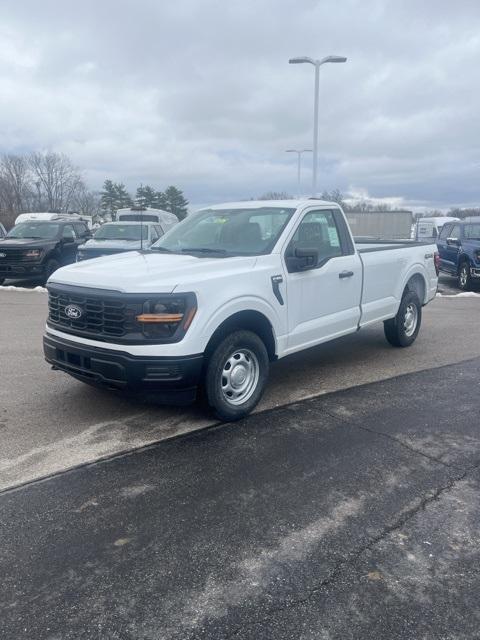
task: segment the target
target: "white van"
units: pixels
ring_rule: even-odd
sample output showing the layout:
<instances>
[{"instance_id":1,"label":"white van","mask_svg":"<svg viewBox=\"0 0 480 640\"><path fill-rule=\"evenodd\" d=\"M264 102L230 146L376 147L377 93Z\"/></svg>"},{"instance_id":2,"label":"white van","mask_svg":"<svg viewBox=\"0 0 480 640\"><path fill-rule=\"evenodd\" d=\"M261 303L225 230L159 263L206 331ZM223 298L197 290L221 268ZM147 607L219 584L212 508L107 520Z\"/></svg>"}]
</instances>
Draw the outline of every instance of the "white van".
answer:
<instances>
[{"instance_id":1,"label":"white van","mask_svg":"<svg viewBox=\"0 0 480 640\"><path fill-rule=\"evenodd\" d=\"M180 221L178 219L173 213L158 209L149 207L131 207L117 210L116 217L116 222L152 222L160 224L165 232L166 232Z\"/></svg>"},{"instance_id":2,"label":"white van","mask_svg":"<svg viewBox=\"0 0 480 640\"><path fill-rule=\"evenodd\" d=\"M92 230L92 218L89 216L73 213L69 214L65 213L37 212L29 212L18 215L15 221L15 225L20 223L34 220L37 221L49 221L69 219L78 221L80 220L86 222L89 229Z\"/></svg>"},{"instance_id":3,"label":"white van","mask_svg":"<svg viewBox=\"0 0 480 640\"><path fill-rule=\"evenodd\" d=\"M443 226L448 222L455 222L459 220L457 217L440 216L439 217L435 217L419 219L416 225L415 234L415 240L420 241L429 241L431 240L436 241L436 239L439 235Z\"/></svg>"}]
</instances>

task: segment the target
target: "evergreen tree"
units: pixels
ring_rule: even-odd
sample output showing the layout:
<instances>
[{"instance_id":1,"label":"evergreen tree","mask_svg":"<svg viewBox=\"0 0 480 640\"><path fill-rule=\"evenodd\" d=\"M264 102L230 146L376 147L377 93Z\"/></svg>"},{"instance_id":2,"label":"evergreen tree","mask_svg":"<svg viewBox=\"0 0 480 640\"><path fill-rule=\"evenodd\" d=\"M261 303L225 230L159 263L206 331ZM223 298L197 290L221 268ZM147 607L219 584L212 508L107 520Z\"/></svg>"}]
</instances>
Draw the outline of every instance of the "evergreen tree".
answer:
<instances>
[{"instance_id":1,"label":"evergreen tree","mask_svg":"<svg viewBox=\"0 0 480 640\"><path fill-rule=\"evenodd\" d=\"M114 183L114 185L116 196L116 209L127 208L133 206L133 202L125 187L124 183Z\"/></svg>"},{"instance_id":2,"label":"evergreen tree","mask_svg":"<svg viewBox=\"0 0 480 640\"><path fill-rule=\"evenodd\" d=\"M185 198L182 191L173 186L168 186L164 193L166 200L166 209L171 212L175 214L180 220L184 219L187 215L187 208L188 202Z\"/></svg>"},{"instance_id":3,"label":"evergreen tree","mask_svg":"<svg viewBox=\"0 0 480 640\"><path fill-rule=\"evenodd\" d=\"M156 207L157 192L150 186L146 185L147 186L140 185L137 190L135 200L135 205L143 207Z\"/></svg>"},{"instance_id":4,"label":"evergreen tree","mask_svg":"<svg viewBox=\"0 0 480 640\"><path fill-rule=\"evenodd\" d=\"M169 210L168 207L168 202L165 193L158 190L155 194L154 204L153 205L154 207L165 211L165 210Z\"/></svg>"},{"instance_id":5,"label":"evergreen tree","mask_svg":"<svg viewBox=\"0 0 480 640\"><path fill-rule=\"evenodd\" d=\"M117 196L116 185L112 181L107 179L104 183L103 188L101 192L100 207L103 212L112 216L114 216L117 208Z\"/></svg>"}]
</instances>

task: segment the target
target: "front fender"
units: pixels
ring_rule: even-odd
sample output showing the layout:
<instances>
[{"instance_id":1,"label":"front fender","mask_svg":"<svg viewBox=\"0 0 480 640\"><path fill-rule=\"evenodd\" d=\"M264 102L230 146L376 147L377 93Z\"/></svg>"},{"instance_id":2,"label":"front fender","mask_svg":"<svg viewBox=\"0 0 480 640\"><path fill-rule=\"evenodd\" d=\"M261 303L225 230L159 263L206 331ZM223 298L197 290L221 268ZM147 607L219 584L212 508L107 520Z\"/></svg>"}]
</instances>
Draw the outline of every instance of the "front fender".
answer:
<instances>
[{"instance_id":1,"label":"front fender","mask_svg":"<svg viewBox=\"0 0 480 640\"><path fill-rule=\"evenodd\" d=\"M227 320L236 313L248 311L254 311L263 315L269 322L272 328L275 344L277 344L277 336L284 332L282 319L275 308L267 301L261 297L253 296L242 296L233 299L224 304L206 318L205 323L201 327L197 327L203 347L205 349L213 333Z\"/></svg>"}]
</instances>

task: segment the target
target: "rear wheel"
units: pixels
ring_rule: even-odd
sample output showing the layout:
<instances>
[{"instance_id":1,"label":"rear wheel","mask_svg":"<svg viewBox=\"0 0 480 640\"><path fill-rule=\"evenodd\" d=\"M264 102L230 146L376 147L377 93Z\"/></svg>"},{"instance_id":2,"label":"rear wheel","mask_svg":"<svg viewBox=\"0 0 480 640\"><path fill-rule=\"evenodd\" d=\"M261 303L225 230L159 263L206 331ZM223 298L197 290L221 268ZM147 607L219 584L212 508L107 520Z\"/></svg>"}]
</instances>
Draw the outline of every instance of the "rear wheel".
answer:
<instances>
[{"instance_id":1,"label":"rear wheel","mask_svg":"<svg viewBox=\"0 0 480 640\"><path fill-rule=\"evenodd\" d=\"M208 362L205 379L205 388L208 402L220 419L226 421L233 421L238 420L249 414L260 400L268 378L269 366L269 360L267 350L262 340L255 333L244 330L239 330L231 333L220 342L213 352Z\"/></svg>"},{"instance_id":2,"label":"rear wheel","mask_svg":"<svg viewBox=\"0 0 480 640\"><path fill-rule=\"evenodd\" d=\"M465 291L469 290L471 285L471 281L470 266L468 262L462 262L459 269L458 276L458 286L461 290Z\"/></svg>"},{"instance_id":3,"label":"rear wheel","mask_svg":"<svg viewBox=\"0 0 480 640\"><path fill-rule=\"evenodd\" d=\"M384 322L384 331L386 339L392 346L399 347L408 347L414 342L418 334L421 324L422 314L422 310L420 302L416 293L412 291L407 291L403 297L397 314L394 318Z\"/></svg>"}]
</instances>

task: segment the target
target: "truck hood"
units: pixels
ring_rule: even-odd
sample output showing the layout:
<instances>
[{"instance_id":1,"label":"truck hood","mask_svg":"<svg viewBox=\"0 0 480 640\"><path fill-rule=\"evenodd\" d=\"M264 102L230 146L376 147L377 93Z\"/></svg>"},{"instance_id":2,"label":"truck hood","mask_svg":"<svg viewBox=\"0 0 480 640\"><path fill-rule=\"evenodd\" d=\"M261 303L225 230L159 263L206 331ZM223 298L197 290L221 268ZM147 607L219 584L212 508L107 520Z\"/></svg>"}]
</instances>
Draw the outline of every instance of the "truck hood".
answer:
<instances>
[{"instance_id":1,"label":"truck hood","mask_svg":"<svg viewBox=\"0 0 480 640\"><path fill-rule=\"evenodd\" d=\"M98 240L92 239L79 246L79 250L87 252L90 250L104 250L133 251L142 249L140 241L130 241L118 239L106 240ZM144 241L144 247L148 242Z\"/></svg>"},{"instance_id":2,"label":"truck hood","mask_svg":"<svg viewBox=\"0 0 480 640\"><path fill-rule=\"evenodd\" d=\"M54 239L42 240L27 238L0 238L0 247L3 248L37 248L41 248L47 246L51 244L55 244L56 240Z\"/></svg>"},{"instance_id":3,"label":"truck hood","mask_svg":"<svg viewBox=\"0 0 480 640\"><path fill-rule=\"evenodd\" d=\"M232 276L252 269L256 261L256 256L226 258L198 257L187 255L153 253L128 252L83 261L61 268L54 273L49 280L49 284L60 284L112 290L128 293L171 293L177 287L185 291L199 282L214 278L221 272L222 276Z\"/></svg>"}]
</instances>

